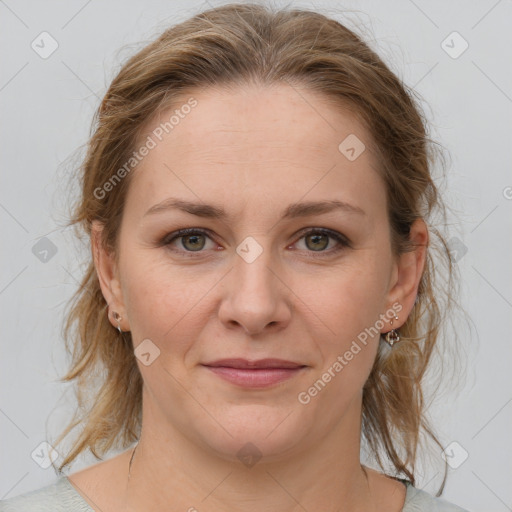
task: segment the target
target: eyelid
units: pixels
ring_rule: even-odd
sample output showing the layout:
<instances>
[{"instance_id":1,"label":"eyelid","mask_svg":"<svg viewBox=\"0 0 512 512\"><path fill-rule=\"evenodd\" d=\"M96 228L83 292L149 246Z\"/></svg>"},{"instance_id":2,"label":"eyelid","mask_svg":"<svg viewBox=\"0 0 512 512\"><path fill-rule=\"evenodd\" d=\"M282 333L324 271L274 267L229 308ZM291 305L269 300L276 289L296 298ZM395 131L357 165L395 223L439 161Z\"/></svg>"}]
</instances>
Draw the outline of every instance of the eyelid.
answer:
<instances>
[{"instance_id":1,"label":"eyelid","mask_svg":"<svg viewBox=\"0 0 512 512\"><path fill-rule=\"evenodd\" d=\"M198 233L198 234L202 234L207 236L214 241L213 233L209 229L205 228L184 228L175 231L164 236L161 242L161 245L167 245L177 239L181 237ZM188 252L193 252L192 250Z\"/></svg>"},{"instance_id":2,"label":"eyelid","mask_svg":"<svg viewBox=\"0 0 512 512\"><path fill-rule=\"evenodd\" d=\"M348 247L352 247L352 242L343 234L337 231L328 228L318 227L309 227L303 229L298 232L295 236L299 236L299 239L306 235L310 233L320 233L325 234L336 240L340 243L344 244Z\"/></svg>"},{"instance_id":3,"label":"eyelid","mask_svg":"<svg viewBox=\"0 0 512 512\"><path fill-rule=\"evenodd\" d=\"M306 251L312 254L312 257L319 257L330 255L338 252L344 248L352 248L352 242L343 234L331 229L322 227L307 227L298 232L293 236L298 239L292 245L296 243L305 236L317 233L324 234L335 240L338 244L336 247L326 251ZM159 244L161 246L168 246L173 242L184 236L196 234L202 234L215 241L213 234L208 228L183 228L166 235ZM169 249L174 252L191 255L198 254L202 254L206 251L190 251ZM319 254L316 256L315 253Z\"/></svg>"}]
</instances>

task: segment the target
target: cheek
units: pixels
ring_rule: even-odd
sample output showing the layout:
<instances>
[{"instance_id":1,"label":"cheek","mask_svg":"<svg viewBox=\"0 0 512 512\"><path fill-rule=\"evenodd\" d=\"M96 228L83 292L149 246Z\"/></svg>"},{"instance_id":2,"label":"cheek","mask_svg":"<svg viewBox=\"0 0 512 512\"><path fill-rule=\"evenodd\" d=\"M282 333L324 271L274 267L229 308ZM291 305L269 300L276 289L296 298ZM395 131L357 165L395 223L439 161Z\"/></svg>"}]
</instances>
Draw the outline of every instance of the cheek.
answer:
<instances>
[{"instance_id":1,"label":"cheek","mask_svg":"<svg viewBox=\"0 0 512 512\"><path fill-rule=\"evenodd\" d=\"M123 253L131 255L122 262L123 278L123 293L135 344L146 338L153 339L161 346L173 339L173 352L186 349L193 341L194 335L199 333L202 322L197 321L211 313L212 300L223 301L214 293L215 285L219 283L220 273L209 267L177 265L162 257L163 249L154 249L154 254L149 251L137 251L133 246ZM291 289L296 291L298 298L287 297L296 303L296 314L300 315L292 323L300 324L306 320L312 330L311 335L321 341L320 345L326 359L332 356L333 351L340 353L364 329L373 325L381 311L385 261L373 252L373 248L363 248L331 268L319 268L313 273L298 271L289 272L286 279Z\"/></svg>"},{"instance_id":2,"label":"cheek","mask_svg":"<svg viewBox=\"0 0 512 512\"><path fill-rule=\"evenodd\" d=\"M164 267L141 257L133 257L124 265L124 279L125 287L123 291L127 313L130 319L130 327L136 339L154 336L156 340L160 338L184 317L189 308L188 304L193 300L192 287L180 277L179 273L170 266Z\"/></svg>"},{"instance_id":3,"label":"cheek","mask_svg":"<svg viewBox=\"0 0 512 512\"><path fill-rule=\"evenodd\" d=\"M341 276L335 281L331 281L324 296L317 295L315 303L311 309L320 312L319 316L327 327L322 327L323 336L317 336L317 346L322 353L321 364L310 380L310 387L302 391L317 393L318 399L317 405L324 404L333 411L328 421L334 421L337 417L336 411L346 410L354 396L362 389L374 363L379 344L380 331L375 325L380 313L381 298L375 286L375 276L370 273L359 274L354 272Z\"/></svg>"},{"instance_id":4,"label":"cheek","mask_svg":"<svg viewBox=\"0 0 512 512\"><path fill-rule=\"evenodd\" d=\"M381 309L383 302L383 273L376 260L370 261L366 258L361 258L367 261L346 266L330 274L330 278L321 286L317 288L308 305L311 311L308 315L316 314L322 321L320 328L324 335L316 337L319 341L317 345L322 354L322 364L317 376L325 380L332 379L331 391L335 396L330 397L336 401L344 400L365 383L374 361L379 343L381 325L376 323L379 319L379 315L385 312ZM337 378L331 378L334 373ZM323 374L330 371L328 375Z\"/></svg>"},{"instance_id":5,"label":"cheek","mask_svg":"<svg viewBox=\"0 0 512 512\"><path fill-rule=\"evenodd\" d=\"M210 271L202 273L195 267L184 268L167 262L162 264L145 261L140 257L131 259L125 266L125 301L135 347L145 339L150 339L160 350L160 363L169 370L175 372L184 359L192 356L208 317L210 304L208 294L219 280L219 276Z\"/></svg>"},{"instance_id":6,"label":"cheek","mask_svg":"<svg viewBox=\"0 0 512 512\"><path fill-rule=\"evenodd\" d=\"M373 324L378 318L384 300L383 287L384 280L381 269L373 262L358 262L330 272L322 286L317 286L313 294L314 312L343 339L356 335L358 331Z\"/></svg>"}]
</instances>

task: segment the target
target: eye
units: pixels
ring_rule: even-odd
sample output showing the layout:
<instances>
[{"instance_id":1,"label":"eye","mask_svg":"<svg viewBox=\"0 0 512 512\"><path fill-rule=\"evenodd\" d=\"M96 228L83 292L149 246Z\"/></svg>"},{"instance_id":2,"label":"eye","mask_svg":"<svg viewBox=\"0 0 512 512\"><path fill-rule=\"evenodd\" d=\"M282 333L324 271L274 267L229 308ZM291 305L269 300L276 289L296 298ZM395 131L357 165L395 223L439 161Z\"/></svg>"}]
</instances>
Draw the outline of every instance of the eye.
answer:
<instances>
[{"instance_id":1,"label":"eye","mask_svg":"<svg viewBox=\"0 0 512 512\"><path fill-rule=\"evenodd\" d=\"M177 240L181 239L180 247L185 249L185 252L191 252L189 253L200 252L205 246L205 238L211 238L206 230L198 228L189 228L185 229L182 229L169 235L162 240L162 245L170 246ZM181 252L180 250L172 249L176 252Z\"/></svg>"},{"instance_id":2,"label":"eye","mask_svg":"<svg viewBox=\"0 0 512 512\"><path fill-rule=\"evenodd\" d=\"M314 257L322 257L326 255L336 253L345 248L350 248L352 243L342 234L332 230L324 228L313 228L302 232L300 240L304 239L304 245L306 246L306 250L311 253L321 253L319 254L310 254ZM334 246L328 250L324 250L329 246L329 238L336 242Z\"/></svg>"},{"instance_id":3,"label":"eye","mask_svg":"<svg viewBox=\"0 0 512 512\"><path fill-rule=\"evenodd\" d=\"M351 247L350 241L342 234L332 230L324 228L310 228L300 233L302 235L299 240L304 239L307 253L320 253L319 255L311 254L312 257L320 257L329 254L335 253L347 247ZM194 257L193 253L201 253L205 247L206 243L205 239L212 239L209 231L201 228L185 228L168 235L161 241L160 246L170 247L173 252L184 253L189 253L189 257ZM336 241L335 246L325 250L329 245L329 239ZM181 239L178 249L171 247L174 244Z\"/></svg>"}]
</instances>

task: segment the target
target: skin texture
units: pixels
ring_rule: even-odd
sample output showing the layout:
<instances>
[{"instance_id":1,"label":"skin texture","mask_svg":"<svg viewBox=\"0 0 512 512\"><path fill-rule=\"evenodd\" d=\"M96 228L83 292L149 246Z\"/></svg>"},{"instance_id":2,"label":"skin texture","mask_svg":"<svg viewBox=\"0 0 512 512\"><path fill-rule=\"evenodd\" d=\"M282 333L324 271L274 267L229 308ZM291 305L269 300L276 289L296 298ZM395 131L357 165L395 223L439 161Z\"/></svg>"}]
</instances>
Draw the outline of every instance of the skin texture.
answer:
<instances>
[{"instance_id":1,"label":"skin texture","mask_svg":"<svg viewBox=\"0 0 512 512\"><path fill-rule=\"evenodd\" d=\"M131 331L135 347L148 338L161 352L149 366L137 362L144 380L142 433L127 486L127 467L131 450L69 478L95 504L109 510L181 510L218 511L379 510L400 511L406 493L402 483L360 466L360 445L362 388L370 373L380 340L375 335L308 404L299 403L298 394L309 389L366 328L370 327L395 304L400 304L399 319L378 329L384 333L403 324L413 307L425 261L428 232L424 221L415 221L410 234L420 247L396 260L392 256L384 186L369 148L351 162L337 147L351 133L368 143L369 135L349 112L336 111L317 93L284 85L269 87L258 86L192 91L198 105L144 158L133 174L121 225L119 263L98 244L101 226L95 222L92 239L96 266L114 327L113 310L122 315L121 330ZM200 364L227 357L287 359L308 367L285 382L262 389L246 389L224 381ZM210 219L175 210L144 216L147 209L169 197L224 207L227 220ZM341 200L365 210L362 215L343 210L280 221L282 211L292 202ZM350 246L334 252L339 243L334 238L307 236L303 228L328 228L349 238ZM237 247L250 235L263 250L250 264L236 252ZM236 453L250 441L263 457L252 468L241 463ZM205 228L210 234L179 238L166 246L159 243L163 238L181 228ZM162 112L148 124L146 136L170 113Z\"/></svg>"}]
</instances>

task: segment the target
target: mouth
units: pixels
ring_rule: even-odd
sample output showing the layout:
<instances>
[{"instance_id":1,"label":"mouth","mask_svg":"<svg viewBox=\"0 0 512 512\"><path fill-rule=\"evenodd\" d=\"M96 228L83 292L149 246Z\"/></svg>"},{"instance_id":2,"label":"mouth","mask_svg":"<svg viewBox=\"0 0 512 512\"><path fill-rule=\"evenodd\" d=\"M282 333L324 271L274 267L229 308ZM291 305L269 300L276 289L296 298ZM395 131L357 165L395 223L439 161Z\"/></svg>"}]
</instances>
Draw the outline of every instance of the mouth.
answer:
<instances>
[{"instance_id":1,"label":"mouth","mask_svg":"<svg viewBox=\"0 0 512 512\"><path fill-rule=\"evenodd\" d=\"M277 359L248 360L239 358L237 359L224 359L201 365L217 376L238 386L248 388L263 388L271 386L292 378L303 371L307 366L295 362Z\"/></svg>"}]
</instances>

